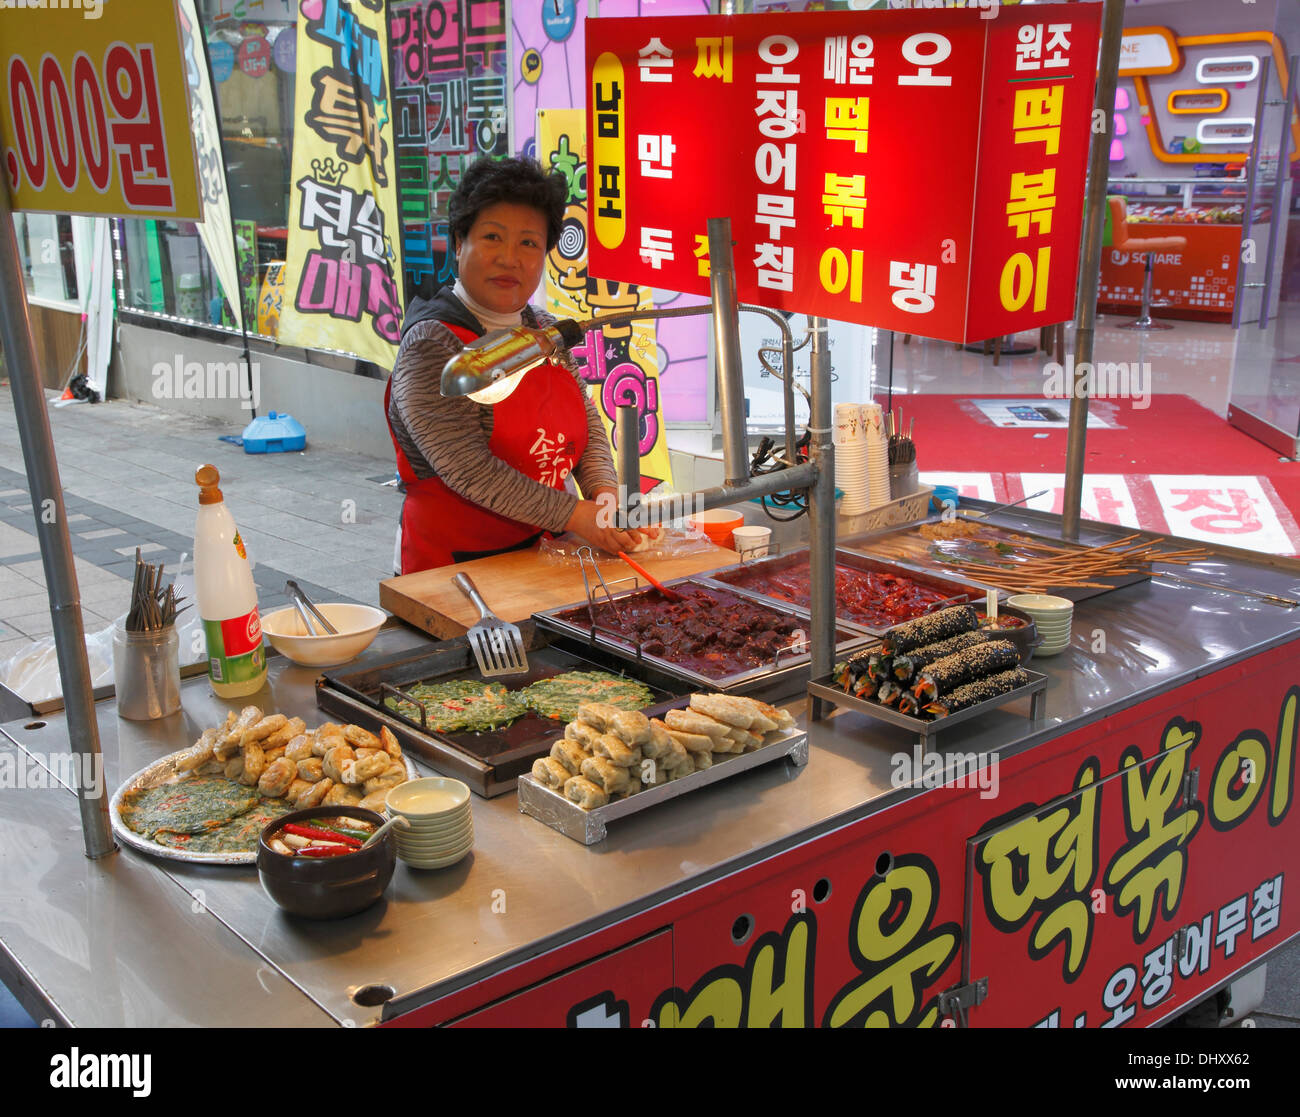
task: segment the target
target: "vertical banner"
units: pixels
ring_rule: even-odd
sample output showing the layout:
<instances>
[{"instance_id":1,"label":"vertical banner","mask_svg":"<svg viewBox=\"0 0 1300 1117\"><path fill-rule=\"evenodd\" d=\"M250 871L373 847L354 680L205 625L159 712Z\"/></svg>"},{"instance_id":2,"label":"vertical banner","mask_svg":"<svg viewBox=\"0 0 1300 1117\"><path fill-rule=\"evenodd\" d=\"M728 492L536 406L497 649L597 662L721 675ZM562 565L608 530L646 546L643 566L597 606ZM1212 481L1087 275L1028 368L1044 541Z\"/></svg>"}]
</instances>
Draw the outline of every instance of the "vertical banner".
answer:
<instances>
[{"instance_id":1,"label":"vertical banner","mask_svg":"<svg viewBox=\"0 0 1300 1117\"><path fill-rule=\"evenodd\" d=\"M446 199L458 184L465 168L481 155L504 156L510 152L507 106L509 62L506 0L393 0L388 8L395 141L397 148L397 185L406 289L411 294L427 279L436 287L454 281L454 259L447 246Z\"/></svg>"},{"instance_id":2,"label":"vertical banner","mask_svg":"<svg viewBox=\"0 0 1300 1117\"><path fill-rule=\"evenodd\" d=\"M990 21L977 9L771 13L756 16L594 20L587 24L587 113L592 145L592 269L598 275L700 294L708 292L707 219L731 217L738 296L742 302L948 340L965 342L1072 318L1101 5L1021 7Z\"/></svg>"},{"instance_id":3,"label":"vertical banner","mask_svg":"<svg viewBox=\"0 0 1300 1117\"><path fill-rule=\"evenodd\" d=\"M284 303L279 322L280 342L352 352L389 370L394 363L403 310L396 188L396 164L388 73L387 29L382 0L302 0L298 25L295 101L300 117L294 141Z\"/></svg>"},{"instance_id":4,"label":"vertical banner","mask_svg":"<svg viewBox=\"0 0 1300 1117\"><path fill-rule=\"evenodd\" d=\"M175 0L134 0L87 8L5 4L0 10L0 162L6 175L14 211L200 220L203 216L190 131L189 102Z\"/></svg>"},{"instance_id":5,"label":"vertical banner","mask_svg":"<svg viewBox=\"0 0 1300 1117\"><path fill-rule=\"evenodd\" d=\"M180 17L186 77L190 92L190 121L204 206L204 220L197 225L199 235L212 263L236 327L243 330L244 310L238 274L225 166L201 26L197 17L194 0L179 0Z\"/></svg>"},{"instance_id":6,"label":"vertical banner","mask_svg":"<svg viewBox=\"0 0 1300 1117\"><path fill-rule=\"evenodd\" d=\"M557 316L584 319L600 313L652 308L652 291L646 287L592 278L587 269L587 148L585 136L585 114L580 108L537 112L537 156L545 169L561 171L569 185L568 203L559 241L548 255L546 269L546 309ZM641 461L641 491L645 494L663 482L671 483L671 471L659 392L658 357L654 321L639 321L623 327L588 332L585 346L574 350L611 439L618 405L634 403L640 411L639 450Z\"/></svg>"}]
</instances>

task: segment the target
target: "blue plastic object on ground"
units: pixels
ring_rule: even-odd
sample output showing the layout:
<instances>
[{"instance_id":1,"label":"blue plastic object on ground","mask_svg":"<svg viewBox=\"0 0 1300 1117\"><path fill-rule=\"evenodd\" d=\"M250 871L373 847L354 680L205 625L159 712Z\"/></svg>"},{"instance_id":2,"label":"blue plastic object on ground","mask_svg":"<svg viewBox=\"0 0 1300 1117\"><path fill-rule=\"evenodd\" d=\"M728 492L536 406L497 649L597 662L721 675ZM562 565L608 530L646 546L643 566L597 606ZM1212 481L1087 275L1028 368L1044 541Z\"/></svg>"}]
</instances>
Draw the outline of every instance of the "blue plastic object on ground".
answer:
<instances>
[{"instance_id":1,"label":"blue plastic object on ground","mask_svg":"<svg viewBox=\"0 0 1300 1117\"><path fill-rule=\"evenodd\" d=\"M243 446L246 453L270 453L304 450L306 443L306 436L304 427L291 416L273 411L266 416L260 416L252 420L243 431Z\"/></svg>"}]
</instances>

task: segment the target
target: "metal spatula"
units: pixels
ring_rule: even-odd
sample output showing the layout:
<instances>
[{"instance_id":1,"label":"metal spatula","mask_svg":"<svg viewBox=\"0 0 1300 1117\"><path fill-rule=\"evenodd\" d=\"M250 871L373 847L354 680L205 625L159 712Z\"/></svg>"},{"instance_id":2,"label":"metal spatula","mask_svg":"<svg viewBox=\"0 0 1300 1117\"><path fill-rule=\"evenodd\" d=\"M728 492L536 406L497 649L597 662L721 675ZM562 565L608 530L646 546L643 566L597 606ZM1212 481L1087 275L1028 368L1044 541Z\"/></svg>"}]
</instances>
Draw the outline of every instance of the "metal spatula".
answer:
<instances>
[{"instance_id":1,"label":"metal spatula","mask_svg":"<svg viewBox=\"0 0 1300 1117\"><path fill-rule=\"evenodd\" d=\"M469 598L482 615L478 624L468 630L467 637L475 655L479 671L485 677L525 673L528 669L522 637L518 627L501 620L492 613L468 575L458 572L452 581Z\"/></svg>"}]
</instances>

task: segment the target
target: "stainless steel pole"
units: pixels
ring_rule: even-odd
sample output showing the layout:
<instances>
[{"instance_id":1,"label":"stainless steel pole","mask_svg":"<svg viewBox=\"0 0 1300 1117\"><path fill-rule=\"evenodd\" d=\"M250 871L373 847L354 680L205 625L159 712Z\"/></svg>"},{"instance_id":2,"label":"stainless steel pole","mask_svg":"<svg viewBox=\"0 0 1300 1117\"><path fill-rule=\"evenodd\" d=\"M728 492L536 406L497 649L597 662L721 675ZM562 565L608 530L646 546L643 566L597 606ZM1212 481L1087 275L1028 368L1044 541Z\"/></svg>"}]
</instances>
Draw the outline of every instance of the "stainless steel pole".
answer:
<instances>
[{"instance_id":1,"label":"stainless steel pole","mask_svg":"<svg viewBox=\"0 0 1300 1117\"><path fill-rule=\"evenodd\" d=\"M1278 75L1280 86L1284 85L1281 102L1282 108L1271 212L1270 228L1262 289L1259 328L1266 329L1269 321L1274 269L1279 238L1285 236L1288 212L1283 203L1287 176L1290 169L1291 112L1294 88L1294 77L1300 57L1294 54L1290 56L1288 73Z\"/></svg>"},{"instance_id":2,"label":"stainless steel pole","mask_svg":"<svg viewBox=\"0 0 1300 1117\"><path fill-rule=\"evenodd\" d=\"M52 436L34 348L7 185L0 174L0 334L5 356L47 586L71 747L78 760L77 789L86 857L97 859L115 852L108 816L108 799L94 707L92 679L87 659L79 593Z\"/></svg>"},{"instance_id":3,"label":"stainless steel pole","mask_svg":"<svg viewBox=\"0 0 1300 1117\"><path fill-rule=\"evenodd\" d=\"M617 462L619 482L623 490L621 505L622 521L618 526L622 528L644 526L639 511L641 503L639 434L640 417L639 407L635 404L621 404L617 407L615 419L615 431L617 446Z\"/></svg>"},{"instance_id":4,"label":"stainless steel pole","mask_svg":"<svg viewBox=\"0 0 1300 1117\"><path fill-rule=\"evenodd\" d=\"M1091 369L1106 200L1107 176L1123 25L1123 0L1104 0L1102 40L1094 107L1103 114L1105 132L1093 134L1090 153L1088 187L1082 237L1082 252L1076 309L1076 379L1070 405L1061 533L1066 540L1078 539L1081 510L1087 421L1089 405L1090 375L1079 377L1078 368Z\"/></svg>"},{"instance_id":5,"label":"stainless steel pole","mask_svg":"<svg viewBox=\"0 0 1300 1117\"><path fill-rule=\"evenodd\" d=\"M1234 329L1239 329L1243 315L1246 290L1259 285L1254 283L1247 283L1248 271L1244 248L1245 244L1252 239L1254 206L1258 179L1258 164L1262 141L1265 106L1271 58L1266 54L1260 58L1259 83L1251 144L1246 167L1246 197L1244 205L1241 240L1242 249L1239 253L1237 279L1233 310L1232 325Z\"/></svg>"},{"instance_id":6,"label":"stainless steel pole","mask_svg":"<svg viewBox=\"0 0 1300 1117\"><path fill-rule=\"evenodd\" d=\"M738 307L732 249L730 218L710 218L707 222L715 349L717 354L717 379L721 412L725 483L729 485L742 485L749 477L743 374L738 327Z\"/></svg>"},{"instance_id":7,"label":"stainless steel pole","mask_svg":"<svg viewBox=\"0 0 1300 1117\"><path fill-rule=\"evenodd\" d=\"M831 362L828 337L828 322L823 318L809 318L812 341L810 361L811 401L809 459L817 470L817 479L809 493L812 651L810 668L812 679L823 679L832 670L835 642L835 575L836 513L834 499L834 449L832 441Z\"/></svg>"}]
</instances>

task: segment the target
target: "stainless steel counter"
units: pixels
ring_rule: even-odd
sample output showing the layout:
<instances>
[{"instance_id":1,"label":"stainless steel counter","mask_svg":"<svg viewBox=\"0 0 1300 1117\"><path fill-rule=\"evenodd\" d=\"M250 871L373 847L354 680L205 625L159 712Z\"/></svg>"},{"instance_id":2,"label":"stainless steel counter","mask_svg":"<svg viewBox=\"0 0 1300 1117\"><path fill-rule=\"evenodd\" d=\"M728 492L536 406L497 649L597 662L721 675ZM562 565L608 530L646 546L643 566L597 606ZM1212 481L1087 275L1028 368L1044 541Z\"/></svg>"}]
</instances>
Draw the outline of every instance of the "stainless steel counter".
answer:
<instances>
[{"instance_id":1,"label":"stainless steel counter","mask_svg":"<svg viewBox=\"0 0 1300 1117\"><path fill-rule=\"evenodd\" d=\"M467 860L447 870L421 873L400 865L383 902L363 914L330 924L298 921L284 915L261 891L255 870L200 867L152 859L127 849L97 864L81 857L75 796L68 789L0 791L0 974L35 1012L75 1024L374 1023L382 1010L353 1003L355 989L376 983L395 989L385 1019L925 791L890 787L891 756L915 743L901 731L848 711L810 727L808 766L769 765L619 822L603 843L587 848L518 813L514 796L472 800L477 845ZM1015 703L939 738L939 747L1012 755L1298 636L1300 613L1212 591L1145 583L1079 603L1070 651L1032 664L1050 677L1045 720L1034 727ZM120 722L111 701L98 705L108 791L149 761L189 744L229 709L199 679L183 686L183 712L157 723ZM1232 583L1300 597L1300 562L1227 557L1197 566L1196 577L1230 576ZM314 707L313 672L275 657L267 689L250 701L318 723L326 718ZM62 716L0 726L3 735L34 757L68 751ZM410 630L385 629L371 651L388 655L426 639ZM789 705L805 725L807 701ZM1106 651L1091 651L1102 634Z\"/></svg>"}]
</instances>

